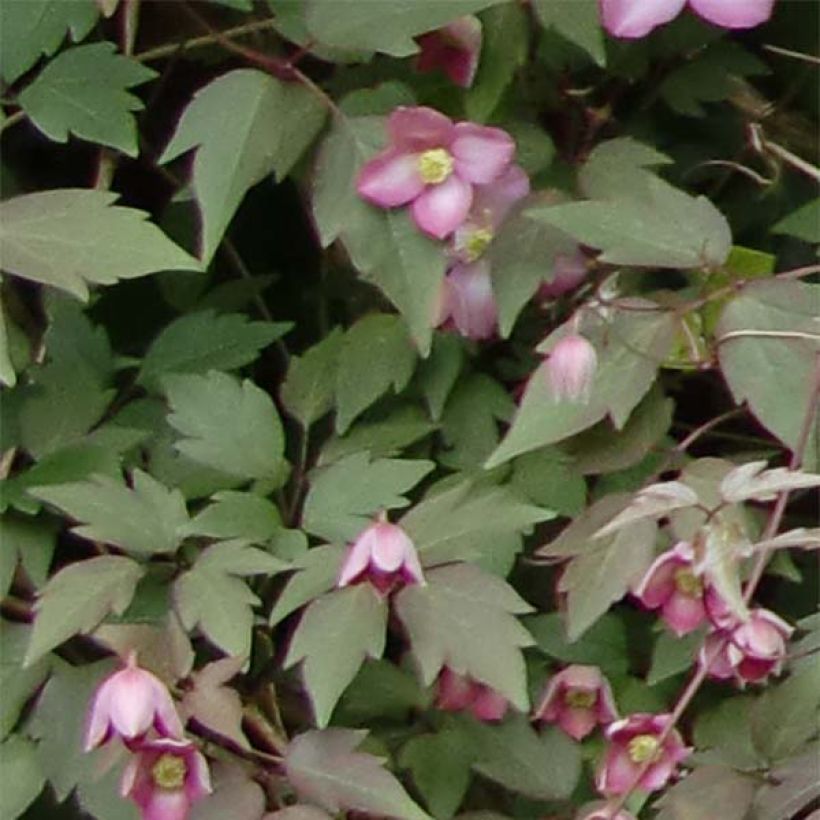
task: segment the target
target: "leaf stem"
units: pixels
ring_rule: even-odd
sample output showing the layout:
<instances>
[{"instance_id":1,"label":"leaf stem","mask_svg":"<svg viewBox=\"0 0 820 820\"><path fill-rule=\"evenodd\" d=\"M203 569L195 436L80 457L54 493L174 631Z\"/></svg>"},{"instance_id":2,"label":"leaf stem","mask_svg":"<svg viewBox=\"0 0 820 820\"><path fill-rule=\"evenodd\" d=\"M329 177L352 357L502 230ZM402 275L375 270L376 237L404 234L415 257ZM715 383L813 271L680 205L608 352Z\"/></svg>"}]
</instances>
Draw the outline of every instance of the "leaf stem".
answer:
<instances>
[{"instance_id":1,"label":"leaf stem","mask_svg":"<svg viewBox=\"0 0 820 820\"><path fill-rule=\"evenodd\" d=\"M750 329L743 329L745 330L731 331L719 337L715 340L716 344L720 345L727 341L739 338L750 337L762 338L793 339L809 340L820 341L820 334L814 334L809 332L797 331L773 331Z\"/></svg>"},{"instance_id":2,"label":"leaf stem","mask_svg":"<svg viewBox=\"0 0 820 820\"><path fill-rule=\"evenodd\" d=\"M24 119L26 115L24 111L21 109L12 114L1 123L0 128L0 132L4 131Z\"/></svg>"}]
</instances>

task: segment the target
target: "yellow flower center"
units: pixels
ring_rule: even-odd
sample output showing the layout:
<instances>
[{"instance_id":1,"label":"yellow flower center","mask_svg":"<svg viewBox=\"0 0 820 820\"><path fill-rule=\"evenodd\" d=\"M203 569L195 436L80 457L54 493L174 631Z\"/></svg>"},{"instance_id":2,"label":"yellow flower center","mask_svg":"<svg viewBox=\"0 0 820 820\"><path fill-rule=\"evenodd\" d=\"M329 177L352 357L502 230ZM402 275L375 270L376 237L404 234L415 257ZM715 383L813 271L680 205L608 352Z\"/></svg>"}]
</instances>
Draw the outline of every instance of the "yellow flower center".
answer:
<instances>
[{"instance_id":1,"label":"yellow flower center","mask_svg":"<svg viewBox=\"0 0 820 820\"><path fill-rule=\"evenodd\" d=\"M464 253L468 262L473 262L480 258L492 240L494 235L492 231L488 228L479 228L470 232L464 243Z\"/></svg>"},{"instance_id":2,"label":"yellow flower center","mask_svg":"<svg viewBox=\"0 0 820 820\"><path fill-rule=\"evenodd\" d=\"M575 689L569 688L564 695L564 700L566 705L575 708L581 708L588 709L595 705L596 699L596 692L585 689Z\"/></svg>"},{"instance_id":3,"label":"yellow flower center","mask_svg":"<svg viewBox=\"0 0 820 820\"><path fill-rule=\"evenodd\" d=\"M419 155L418 162L419 171L423 181L429 185L439 184L447 180L453 171L454 165L453 158L447 150L442 148L436 148L425 151Z\"/></svg>"},{"instance_id":4,"label":"yellow flower center","mask_svg":"<svg viewBox=\"0 0 820 820\"><path fill-rule=\"evenodd\" d=\"M702 593L702 584L700 580L690 569L683 568L677 570L674 576L674 580L677 591L689 597L699 597Z\"/></svg>"},{"instance_id":5,"label":"yellow flower center","mask_svg":"<svg viewBox=\"0 0 820 820\"><path fill-rule=\"evenodd\" d=\"M183 787L187 770L186 763L182 757L169 753L163 753L156 761L151 770L152 777L156 786L165 790L177 790Z\"/></svg>"},{"instance_id":6,"label":"yellow flower center","mask_svg":"<svg viewBox=\"0 0 820 820\"><path fill-rule=\"evenodd\" d=\"M645 734L634 737L628 744L628 754L633 763L639 764L657 759L660 751L660 744L655 736Z\"/></svg>"}]
</instances>

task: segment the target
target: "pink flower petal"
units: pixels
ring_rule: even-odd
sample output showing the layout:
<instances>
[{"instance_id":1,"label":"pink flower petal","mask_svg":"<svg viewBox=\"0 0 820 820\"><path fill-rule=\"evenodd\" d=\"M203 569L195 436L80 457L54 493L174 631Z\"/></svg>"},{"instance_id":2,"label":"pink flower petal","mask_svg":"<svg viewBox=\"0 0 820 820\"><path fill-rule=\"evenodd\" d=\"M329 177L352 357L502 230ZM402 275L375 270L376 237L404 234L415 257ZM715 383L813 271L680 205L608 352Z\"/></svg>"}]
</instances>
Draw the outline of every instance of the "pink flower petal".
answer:
<instances>
[{"instance_id":1,"label":"pink flower petal","mask_svg":"<svg viewBox=\"0 0 820 820\"><path fill-rule=\"evenodd\" d=\"M603 795L616 795L624 793L631 785L638 771L638 766L632 762L626 749L619 746L612 746L608 749L605 759L596 776L596 787Z\"/></svg>"},{"instance_id":2,"label":"pink flower petal","mask_svg":"<svg viewBox=\"0 0 820 820\"><path fill-rule=\"evenodd\" d=\"M665 602L662 609L662 618L678 636L682 636L698 628L706 619L706 612L701 598L675 592Z\"/></svg>"},{"instance_id":3,"label":"pink flower petal","mask_svg":"<svg viewBox=\"0 0 820 820\"><path fill-rule=\"evenodd\" d=\"M418 152L432 148L449 146L455 133L452 121L443 114L429 107L409 107L401 106L392 112L388 120L387 129L391 145L406 152Z\"/></svg>"},{"instance_id":4,"label":"pink flower petal","mask_svg":"<svg viewBox=\"0 0 820 820\"><path fill-rule=\"evenodd\" d=\"M446 293L446 306L448 314L461 335L474 340L484 340L494 335L497 325L497 308L491 280L489 264L483 260L472 264L455 265L445 279Z\"/></svg>"},{"instance_id":5,"label":"pink flower petal","mask_svg":"<svg viewBox=\"0 0 820 820\"><path fill-rule=\"evenodd\" d=\"M403 205L413 200L424 190L425 186L420 174L417 155L389 149L374 157L363 166L359 174L356 185L358 194L367 201L384 208L390 208Z\"/></svg>"},{"instance_id":6,"label":"pink flower petal","mask_svg":"<svg viewBox=\"0 0 820 820\"><path fill-rule=\"evenodd\" d=\"M597 716L592 708L582 708L566 706L561 712L558 719L558 725L569 735L574 739L579 741L585 737L593 731L597 724Z\"/></svg>"},{"instance_id":7,"label":"pink flower petal","mask_svg":"<svg viewBox=\"0 0 820 820\"><path fill-rule=\"evenodd\" d=\"M473 714L478 720L485 721L494 721L501 720L504 716L508 707L508 701L504 696L489 687L479 684L477 686L478 690L470 707Z\"/></svg>"},{"instance_id":8,"label":"pink flower petal","mask_svg":"<svg viewBox=\"0 0 820 820\"><path fill-rule=\"evenodd\" d=\"M638 785L644 790L649 792L658 790L664 787L672 775L676 767L676 763L664 755L659 762L650 766L641 778Z\"/></svg>"},{"instance_id":9,"label":"pink flower petal","mask_svg":"<svg viewBox=\"0 0 820 820\"><path fill-rule=\"evenodd\" d=\"M402 565L407 554L413 549L411 541L400 528L386 522L374 525L374 531L372 542L371 560L375 569L381 572L388 573L397 571Z\"/></svg>"},{"instance_id":10,"label":"pink flower petal","mask_svg":"<svg viewBox=\"0 0 820 820\"><path fill-rule=\"evenodd\" d=\"M470 15L458 19L440 29L425 34L416 38L421 50L416 65L417 69L422 72L440 69L457 85L466 88L471 87L478 65L482 40L482 26L477 17Z\"/></svg>"},{"instance_id":11,"label":"pink flower petal","mask_svg":"<svg viewBox=\"0 0 820 820\"><path fill-rule=\"evenodd\" d=\"M466 709L473 700L473 683L465 676L457 673L445 665L441 670L437 684L438 690L436 700L437 708L447 711L460 711Z\"/></svg>"},{"instance_id":12,"label":"pink flower petal","mask_svg":"<svg viewBox=\"0 0 820 820\"><path fill-rule=\"evenodd\" d=\"M494 181L485 185L477 185L474 189L474 196L472 210L475 222L480 226L488 226L494 230L498 228L508 214L514 204L529 194L530 190L530 179L520 166L512 165L499 177Z\"/></svg>"},{"instance_id":13,"label":"pink flower petal","mask_svg":"<svg viewBox=\"0 0 820 820\"><path fill-rule=\"evenodd\" d=\"M156 788L151 794L149 799L140 804L142 820L187 820L190 808L190 801L183 790L164 791Z\"/></svg>"},{"instance_id":14,"label":"pink flower petal","mask_svg":"<svg viewBox=\"0 0 820 820\"><path fill-rule=\"evenodd\" d=\"M515 144L512 138L503 130L462 121L455 126L455 137L451 146L451 152L455 159L455 172L461 178L476 184L485 184L495 181L507 168L515 155Z\"/></svg>"},{"instance_id":15,"label":"pink flower petal","mask_svg":"<svg viewBox=\"0 0 820 820\"><path fill-rule=\"evenodd\" d=\"M439 239L444 239L456 230L466 218L472 202L472 186L453 173L444 183L428 187L412 204L412 216L418 227L427 234Z\"/></svg>"},{"instance_id":16,"label":"pink flower petal","mask_svg":"<svg viewBox=\"0 0 820 820\"><path fill-rule=\"evenodd\" d=\"M775 0L689 0L691 6L699 15L714 24L723 27L733 29L742 29L754 27L767 21L771 16Z\"/></svg>"},{"instance_id":17,"label":"pink flower petal","mask_svg":"<svg viewBox=\"0 0 820 820\"><path fill-rule=\"evenodd\" d=\"M358 537L354 543L350 546L342 564L340 573L337 583L337 587L343 587L351 583L368 568L370 560L372 545L372 538L369 528Z\"/></svg>"},{"instance_id":18,"label":"pink flower petal","mask_svg":"<svg viewBox=\"0 0 820 820\"><path fill-rule=\"evenodd\" d=\"M579 249L571 254L557 254L553 260L552 279L540 286L538 293L539 298L555 299L573 290L583 282L588 273L587 260L585 255Z\"/></svg>"},{"instance_id":19,"label":"pink flower petal","mask_svg":"<svg viewBox=\"0 0 820 820\"><path fill-rule=\"evenodd\" d=\"M618 712L610 685L607 679L602 676L602 683L599 692L599 697L597 705L598 719L601 724L609 724L618 718Z\"/></svg>"},{"instance_id":20,"label":"pink flower petal","mask_svg":"<svg viewBox=\"0 0 820 820\"><path fill-rule=\"evenodd\" d=\"M634 594L647 609L655 609L663 605L665 601L675 593L675 571L687 565L670 549L658 556L649 568L640 583L634 590Z\"/></svg>"},{"instance_id":21,"label":"pink flower petal","mask_svg":"<svg viewBox=\"0 0 820 820\"><path fill-rule=\"evenodd\" d=\"M687 0L599 0L599 4L603 26L611 35L621 38L639 38L645 36L656 27L673 20L683 9ZM739 6L746 0L734 0Z\"/></svg>"}]
</instances>

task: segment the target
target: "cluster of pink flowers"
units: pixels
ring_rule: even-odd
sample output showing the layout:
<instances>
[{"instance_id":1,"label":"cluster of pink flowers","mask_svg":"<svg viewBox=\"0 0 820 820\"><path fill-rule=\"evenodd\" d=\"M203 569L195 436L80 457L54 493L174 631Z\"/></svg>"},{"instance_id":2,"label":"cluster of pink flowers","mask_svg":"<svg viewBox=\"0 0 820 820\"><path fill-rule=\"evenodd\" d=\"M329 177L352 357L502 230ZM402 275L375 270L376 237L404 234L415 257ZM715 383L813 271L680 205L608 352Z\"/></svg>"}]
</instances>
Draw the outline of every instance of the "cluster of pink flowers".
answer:
<instances>
[{"instance_id":1,"label":"cluster of pink flowers","mask_svg":"<svg viewBox=\"0 0 820 820\"><path fill-rule=\"evenodd\" d=\"M138 666L133 652L128 658L125 667L107 678L97 690L91 704L85 740L85 751L89 751L118 736L133 754L124 771L121 783L121 795L134 800L144 820L186 820L193 803L212 792L207 761L193 743L184 737L183 726L166 686L150 672Z\"/></svg>"}]
</instances>

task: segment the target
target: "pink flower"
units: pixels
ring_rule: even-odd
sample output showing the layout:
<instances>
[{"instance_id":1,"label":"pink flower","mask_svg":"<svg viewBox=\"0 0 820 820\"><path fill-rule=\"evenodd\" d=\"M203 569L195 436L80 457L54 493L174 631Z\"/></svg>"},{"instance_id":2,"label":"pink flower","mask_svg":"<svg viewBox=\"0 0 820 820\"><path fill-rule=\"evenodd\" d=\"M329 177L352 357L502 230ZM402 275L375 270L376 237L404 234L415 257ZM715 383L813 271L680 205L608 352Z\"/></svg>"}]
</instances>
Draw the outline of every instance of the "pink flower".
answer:
<instances>
[{"instance_id":1,"label":"pink flower","mask_svg":"<svg viewBox=\"0 0 820 820\"><path fill-rule=\"evenodd\" d=\"M597 364L597 356L594 348L584 337L571 332L557 342L550 353L547 365L547 374L553 397L556 402L564 400L584 402L588 401Z\"/></svg>"},{"instance_id":2,"label":"pink flower","mask_svg":"<svg viewBox=\"0 0 820 820\"><path fill-rule=\"evenodd\" d=\"M382 594L387 594L398 585L409 584L425 584L424 578L414 544L401 527L379 519L362 532L350 547L343 563L337 585L343 587L366 579Z\"/></svg>"},{"instance_id":3,"label":"pink flower","mask_svg":"<svg viewBox=\"0 0 820 820\"><path fill-rule=\"evenodd\" d=\"M471 264L457 264L448 273L443 283L442 305L438 325L451 323L462 336L475 340L488 339L494 335L497 325L497 307L492 285L489 263L483 259Z\"/></svg>"},{"instance_id":4,"label":"pink flower","mask_svg":"<svg viewBox=\"0 0 820 820\"><path fill-rule=\"evenodd\" d=\"M357 191L364 199L380 207L389 208L410 204L413 218L420 229L431 236L442 239L453 233L468 215L474 196L474 186L488 184L499 178L510 165L515 151L515 145L511 137L504 131L467 122L454 123L444 115L428 107L399 107L389 117L387 127L390 143L389 147L367 162L358 174Z\"/></svg>"},{"instance_id":5,"label":"pink flower","mask_svg":"<svg viewBox=\"0 0 820 820\"><path fill-rule=\"evenodd\" d=\"M545 689L540 702L534 713L534 719L558 724L565 732L576 740L581 740L593 731L597 724L609 724L617 718L617 712L609 684L596 666L571 665L554 676Z\"/></svg>"},{"instance_id":6,"label":"pink flower","mask_svg":"<svg viewBox=\"0 0 820 820\"><path fill-rule=\"evenodd\" d=\"M543 299L555 299L573 290L583 282L588 272L586 256L579 250L572 254L560 254L555 257L553 268L553 275L552 280L541 285L538 291L538 298Z\"/></svg>"},{"instance_id":7,"label":"pink flower","mask_svg":"<svg viewBox=\"0 0 820 820\"><path fill-rule=\"evenodd\" d=\"M623 38L641 38L657 27L674 19L686 6L687 0L599 0L603 25L612 36ZM696 13L715 25L732 29L742 29L754 27L768 20L771 15L775 0L688 0L689 4Z\"/></svg>"},{"instance_id":8,"label":"pink flower","mask_svg":"<svg viewBox=\"0 0 820 820\"><path fill-rule=\"evenodd\" d=\"M126 667L108 677L98 688L93 698L90 710L85 742L85 751L89 751L108 740L113 735L118 735L126 741L133 741L142 737L152 726L163 736L182 737L183 729L170 694L164 684L150 672L137 666L135 653L130 653Z\"/></svg>"},{"instance_id":9,"label":"pink flower","mask_svg":"<svg viewBox=\"0 0 820 820\"><path fill-rule=\"evenodd\" d=\"M206 760L190 741L163 738L143 743L124 770L121 786L121 796L131 798L137 805L144 820L186 820L192 804L212 792L209 772Z\"/></svg>"},{"instance_id":10,"label":"pink flower","mask_svg":"<svg viewBox=\"0 0 820 820\"><path fill-rule=\"evenodd\" d=\"M491 688L474 680L468 676L457 673L444 665L437 681L436 707L445 711L470 711L476 719L486 722L501 720L507 711L508 702L505 697Z\"/></svg>"},{"instance_id":11,"label":"pink flower","mask_svg":"<svg viewBox=\"0 0 820 820\"><path fill-rule=\"evenodd\" d=\"M687 757L690 751L684 744L679 732L673 728L662 742L659 737L671 723L671 714L636 713L612 724L604 731L610 743L596 777L596 787L602 794L610 796L623 794L630 788L642 766L648 762L650 764L637 783L638 787L648 793L664 787L674 773L678 764Z\"/></svg>"},{"instance_id":12,"label":"pink flower","mask_svg":"<svg viewBox=\"0 0 820 820\"><path fill-rule=\"evenodd\" d=\"M706 619L707 615L704 600L704 585L702 579L693 568L695 557L692 545L686 542L679 542L670 550L663 553L654 561L634 592L644 607L651 610L660 609L662 618L675 634L681 636L698 628Z\"/></svg>"},{"instance_id":13,"label":"pink flower","mask_svg":"<svg viewBox=\"0 0 820 820\"><path fill-rule=\"evenodd\" d=\"M480 20L472 14L460 18L439 29L422 35L416 38L421 50L416 64L418 71L425 72L441 69L454 84L468 89L472 84L478 66L482 42L482 26Z\"/></svg>"},{"instance_id":14,"label":"pink flower","mask_svg":"<svg viewBox=\"0 0 820 820\"><path fill-rule=\"evenodd\" d=\"M717 630L709 634L700 652L699 661L702 666L708 666L708 676L718 679L728 679L734 677L740 685L763 681L770 675L780 673L786 654L786 643L794 629L774 613L766 609L758 608L752 610L748 619L727 630Z\"/></svg>"}]
</instances>

